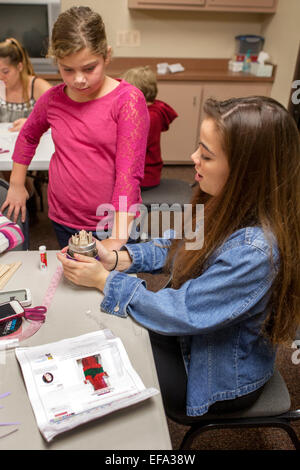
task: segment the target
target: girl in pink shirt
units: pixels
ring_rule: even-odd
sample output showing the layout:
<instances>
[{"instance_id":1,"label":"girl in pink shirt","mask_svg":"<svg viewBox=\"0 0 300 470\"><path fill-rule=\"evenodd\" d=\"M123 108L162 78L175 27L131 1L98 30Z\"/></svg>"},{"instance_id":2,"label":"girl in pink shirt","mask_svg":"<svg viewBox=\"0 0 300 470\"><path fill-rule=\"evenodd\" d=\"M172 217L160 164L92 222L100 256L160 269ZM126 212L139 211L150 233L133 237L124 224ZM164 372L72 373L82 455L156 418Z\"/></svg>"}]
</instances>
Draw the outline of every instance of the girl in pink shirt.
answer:
<instances>
[{"instance_id":1,"label":"girl in pink shirt","mask_svg":"<svg viewBox=\"0 0 300 470\"><path fill-rule=\"evenodd\" d=\"M136 213L134 205L141 202L140 187L144 172L144 164L149 123L149 118L145 99L141 91L122 80L115 80L105 74L110 58L111 49L107 44L104 24L100 16L87 7L73 7L60 15L53 28L50 53L56 60L64 83L51 88L38 101L19 135L13 156L13 168L8 195L2 209L8 206L8 218L14 212L15 220L20 210L25 219L25 205L28 195L24 186L26 171L41 137L44 132L51 128L55 149L49 168L48 202L49 208L49 217L52 221L61 247L66 246L70 235L82 229L90 231L112 249L117 249L128 240L129 227ZM108 224L107 209L114 218Z\"/></svg>"}]
</instances>

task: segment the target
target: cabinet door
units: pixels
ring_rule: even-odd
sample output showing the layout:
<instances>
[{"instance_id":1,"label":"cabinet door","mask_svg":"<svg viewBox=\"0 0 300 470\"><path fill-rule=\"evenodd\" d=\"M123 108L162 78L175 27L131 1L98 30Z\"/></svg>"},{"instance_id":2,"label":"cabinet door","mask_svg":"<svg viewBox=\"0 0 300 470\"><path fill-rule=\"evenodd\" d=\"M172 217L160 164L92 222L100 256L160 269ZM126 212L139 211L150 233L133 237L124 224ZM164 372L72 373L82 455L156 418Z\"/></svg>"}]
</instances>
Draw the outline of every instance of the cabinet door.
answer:
<instances>
[{"instance_id":1,"label":"cabinet door","mask_svg":"<svg viewBox=\"0 0 300 470\"><path fill-rule=\"evenodd\" d=\"M237 98L251 96L270 96L271 92L272 83L237 83L220 82L216 83L208 83L203 85L202 102L201 110L200 115L200 120L201 122L204 116L203 107L205 100L209 98L214 98L218 100L226 100L232 98Z\"/></svg>"},{"instance_id":2,"label":"cabinet door","mask_svg":"<svg viewBox=\"0 0 300 470\"><path fill-rule=\"evenodd\" d=\"M179 116L172 122L168 131L162 133L161 140L162 157L165 163L173 164L184 163L188 164L191 163L190 156L194 151L199 138L198 132L199 128L199 115L200 111L202 87L199 83L195 84L188 82L159 82L158 85L159 92L157 98L172 106Z\"/></svg>"},{"instance_id":3,"label":"cabinet door","mask_svg":"<svg viewBox=\"0 0 300 470\"><path fill-rule=\"evenodd\" d=\"M234 9L240 9L238 10L248 9L246 10L252 9L255 11L262 9L272 9L276 7L276 0L206 0L206 7L222 7L226 8L226 7Z\"/></svg>"},{"instance_id":4,"label":"cabinet door","mask_svg":"<svg viewBox=\"0 0 300 470\"><path fill-rule=\"evenodd\" d=\"M200 7L205 5L205 0L128 0L128 7L131 8L157 9L181 9L186 10L195 8Z\"/></svg>"},{"instance_id":5,"label":"cabinet door","mask_svg":"<svg viewBox=\"0 0 300 470\"><path fill-rule=\"evenodd\" d=\"M147 4L166 5L171 5L169 6L176 5L203 5L205 4L205 0L137 0L137 3L142 4Z\"/></svg>"}]
</instances>

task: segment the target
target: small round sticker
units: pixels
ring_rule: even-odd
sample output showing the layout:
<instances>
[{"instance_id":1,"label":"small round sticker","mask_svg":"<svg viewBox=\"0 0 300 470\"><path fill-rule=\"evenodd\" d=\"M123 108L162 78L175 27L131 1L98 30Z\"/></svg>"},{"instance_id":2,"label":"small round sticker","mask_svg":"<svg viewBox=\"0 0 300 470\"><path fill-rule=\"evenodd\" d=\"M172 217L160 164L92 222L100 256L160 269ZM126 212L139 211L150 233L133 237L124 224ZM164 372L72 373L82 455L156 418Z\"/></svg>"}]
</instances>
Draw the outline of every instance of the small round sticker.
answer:
<instances>
[{"instance_id":1,"label":"small round sticker","mask_svg":"<svg viewBox=\"0 0 300 470\"><path fill-rule=\"evenodd\" d=\"M18 317L20 318L15 318L6 322L0 322L0 336L6 336L16 332L21 326L22 324L22 318Z\"/></svg>"}]
</instances>

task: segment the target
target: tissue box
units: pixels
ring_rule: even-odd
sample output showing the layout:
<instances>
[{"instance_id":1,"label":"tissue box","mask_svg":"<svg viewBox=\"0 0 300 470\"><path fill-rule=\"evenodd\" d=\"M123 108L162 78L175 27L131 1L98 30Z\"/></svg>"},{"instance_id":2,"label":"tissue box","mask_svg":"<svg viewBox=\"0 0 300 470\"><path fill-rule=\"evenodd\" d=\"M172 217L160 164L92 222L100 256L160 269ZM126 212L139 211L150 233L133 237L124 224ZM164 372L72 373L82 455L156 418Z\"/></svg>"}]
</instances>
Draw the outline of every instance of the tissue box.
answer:
<instances>
[{"instance_id":1,"label":"tissue box","mask_svg":"<svg viewBox=\"0 0 300 470\"><path fill-rule=\"evenodd\" d=\"M261 64L257 62L252 62L250 66L250 73L256 76L263 77L271 77L273 72L273 65L269 64Z\"/></svg>"}]
</instances>

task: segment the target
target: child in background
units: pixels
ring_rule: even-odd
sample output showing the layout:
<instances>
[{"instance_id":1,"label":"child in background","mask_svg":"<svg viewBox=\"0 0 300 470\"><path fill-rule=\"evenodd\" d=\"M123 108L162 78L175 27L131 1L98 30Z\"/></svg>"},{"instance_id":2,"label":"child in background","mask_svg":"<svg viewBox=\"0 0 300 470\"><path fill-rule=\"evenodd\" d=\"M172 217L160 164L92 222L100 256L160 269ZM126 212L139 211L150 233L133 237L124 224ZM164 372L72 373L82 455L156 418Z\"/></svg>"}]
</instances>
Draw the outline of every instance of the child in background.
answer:
<instances>
[{"instance_id":1,"label":"child in background","mask_svg":"<svg viewBox=\"0 0 300 470\"><path fill-rule=\"evenodd\" d=\"M13 38L9 38L0 43L0 79L4 85L4 89L5 97L0 95L0 122L10 122L14 124L8 129L12 132L19 131L34 107L35 103L41 95L51 87L49 83L43 79L36 77L27 52L17 40Z\"/></svg>"},{"instance_id":2,"label":"child in background","mask_svg":"<svg viewBox=\"0 0 300 470\"><path fill-rule=\"evenodd\" d=\"M48 193L49 217L52 221L60 247L66 246L71 235L82 229L89 231L111 249L120 247L128 238L128 228L137 212L129 212L131 206L141 202L140 185L143 175L149 120L145 98L140 91L123 80L115 80L105 74L110 60L111 49L107 44L105 29L101 16L87 7L74 7L60 14L53 28L49 53L56 61L62 78L64 82L48 90L38 101L19 135L13 156L14 163L7 198L2 208L9 206L8 217L14 212L15 220L20 210L25 219L25 203L27 195L24 186L25 175L41 136L50 126L55 149L50 163ZM103 207L108 204L116 210L111 235L108 239L105 225L106 215Z\"/></svg>"},{"instance_id":3,"label":"child in background","mask_svg":"<svg viewBox=\"0 0 300 470\"><path fill-rule=\"evenodd\" d=\"M159 185L163 166L163 162L161 154L161 144L160 146L161 132L167 131L173 120L178 116L174 109L166 103L156 98L158 92L156 76L149 66L139 67L129 69L123 76L124 80L140 89L143 93L147 102L150 119L150 127L148 137L145 164L144 177L141 184L143 190L152 188Z\"/></svg>"}]
</instances>

